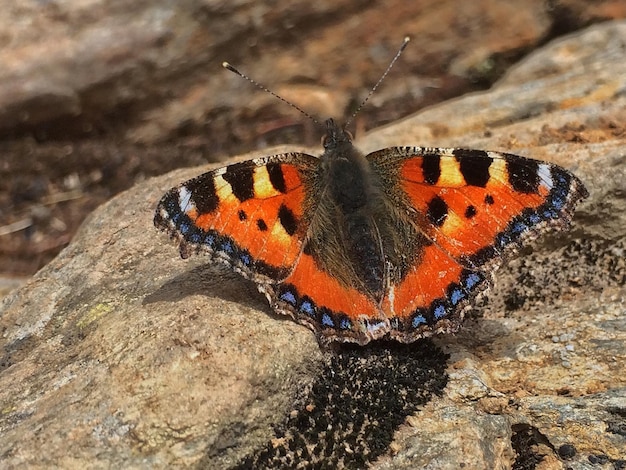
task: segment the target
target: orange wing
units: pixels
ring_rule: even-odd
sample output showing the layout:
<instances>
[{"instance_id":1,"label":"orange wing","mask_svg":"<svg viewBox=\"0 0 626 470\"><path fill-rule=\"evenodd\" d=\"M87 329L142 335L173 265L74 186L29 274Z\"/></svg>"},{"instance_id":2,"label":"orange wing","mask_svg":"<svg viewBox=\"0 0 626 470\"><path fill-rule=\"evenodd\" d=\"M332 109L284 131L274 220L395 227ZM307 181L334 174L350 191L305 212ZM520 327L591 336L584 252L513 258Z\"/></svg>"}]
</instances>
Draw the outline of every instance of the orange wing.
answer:
<instances>
[{"instance_id":1,"label":"orange wing","mask_svg":"<svg viewBox=\"0 0 626 470\"><path fill-rule=\"evenodd\" d=\"M308 225L304 212L308 200L304 182L308 178L312 178L319 161L316 157L300 153L291 153L246 161L205 173L170 190L159 202L153 223L179 241L181 254L184 258L194 251L204 251L231 266L247 277L259 282L276 282L286 277L293 267L301 252Z\"/></svg>"},{"instance_id":2,"label":"orange wing","mask_svg":"<svg viewBox=\"0 0 626 470\"><path fill-rule=\"evenodd\" d=\"M305 154L286 154L238 163L206 173L170 190L158 204L154 221L156 226L169 232L180 244L181 256L186 257L194 251L203 251L231 266L246 277L255 281L259 290L266 294L272 307L280 313L288 315L317 332L320 339L336 340L337 332L351 341L366 342L379 331L384 335L389 329L389 323L375 304L361 292L341 285L336 279L319 269L303 247L310 221L305 213L311 216L315 211L314 202L305 190L316 186L314 181L319 159Z\"/></svg>"},{"instance_id":3,"label":"orange wing","mask_svg":"<svg viewBox=\"0 0 626 470\"><path fill-rule=\"evenodd\" d=\"M575 204L588 195L587 191L576 177L564 169L555 165L514 155L476 150L412 148L388 148L368 156L374 168L382 175L394 167L398 183L386 188L387 195L401 207L429 242L400 283L391 287L383 307L392 320L392 337L407 342L437 332L456 331L468 302L486 288L491 279L491 274L499 265L503 257L516 249L522 241L550 228L562 229L569 224Z\"/></svg>"}]
</instances>

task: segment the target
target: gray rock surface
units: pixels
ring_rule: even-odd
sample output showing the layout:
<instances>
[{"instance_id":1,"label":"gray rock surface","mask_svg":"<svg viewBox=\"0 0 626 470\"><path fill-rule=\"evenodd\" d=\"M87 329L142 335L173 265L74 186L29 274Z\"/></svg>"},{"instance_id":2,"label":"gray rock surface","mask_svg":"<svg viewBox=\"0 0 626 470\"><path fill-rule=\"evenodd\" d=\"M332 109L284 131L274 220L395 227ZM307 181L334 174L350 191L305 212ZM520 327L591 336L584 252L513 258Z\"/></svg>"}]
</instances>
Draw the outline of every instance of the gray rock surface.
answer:
<instances>
[{"instance_id":1,"label":"gray rock surface","mask_svg":"<svg viewBox=\"0 0 626 470\"><path fill-rule=\"evenodd\" d=\"M544 238L499 272L497 286L457 336L438 338L434 346L414 345L432 372L414 384L424 397L403 424L391 429L394 441L376 453L377 441L351 438L347 424L331 457L313 456L310 460L352 462L355 454L378 456L373 468L519 468L535 459L544 468L617 468L626 457L626 318L625 314L626 184L626 22L603 24L545 46L518 65L491 91L450 101L356 140L364 151L392 145L459 146L502 150L559 163L573 170L587 185L592 196L578 211L572 232ZM205 466L230 468L255 455L258 467L265 462L258 452L263 446L284 451L287 459L298 432L288 427L290 416L312 416L321 403L311 400L319 377L334 377L330 366L339 369L337 356L320 350L310 330L273 315L253 286L221 267L204 266L202 258L180 261L176 249L152 229L154 205L166 189L208 168L179 170L136 186L105 204L88 219L69 247L24 286L11 293L0 305L0 368L0 463L7 468L91 467L150 468ZM358 356L374 353L351 350L343 353L357 360L342 377L348 387L367 376L371 364ZM372 361L391 361L386 369L402 368L392 350ZM372 414L364 407L349 415L348 421ZM380 383L379 394L391 393L393 383ZM448 380L434 365L433 358L447 367ZM336 428L326 426L323 434L328 442ZM378 418L373 427L383 427L386 420Z\"/></svg>"}]
</instances>

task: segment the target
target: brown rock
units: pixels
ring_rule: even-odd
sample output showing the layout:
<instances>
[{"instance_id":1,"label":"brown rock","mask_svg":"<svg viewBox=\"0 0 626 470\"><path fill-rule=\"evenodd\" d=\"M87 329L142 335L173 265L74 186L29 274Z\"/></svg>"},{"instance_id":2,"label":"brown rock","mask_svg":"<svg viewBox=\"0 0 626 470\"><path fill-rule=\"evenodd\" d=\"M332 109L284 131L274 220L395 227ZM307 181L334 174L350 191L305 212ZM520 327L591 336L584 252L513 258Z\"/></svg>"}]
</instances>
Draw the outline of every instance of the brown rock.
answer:
<instances>
[{"instance_id":1,"label":"brown rock","mask_svg":"<svg viewBox=\"0 0 626 470\"><path fill-rule=\"evenodd\" d=\"M556 2L551 9L539 0L506 2L488 1L459 4L453 1L385 2L285 2L268 5L251 2L230 3L196 0L180 3L79 1L64 3L21 2L3 10L0 61L0 130L33 129L44 122L49 131L65 127L65 132L89 133L103 125L107 116L123 110L124 120L112 119L105 126L125 130L128 136L146 143L164 140L182 126L204 126L206 119L220 120L225 110L240 117L259 111L248 106L255 91L244 83L226 75L218 66L228 59L276 89L309 81L341 93L364 91L374 83L404 35L412 35L418 45L410 50L378 100L399 105L412 93L416 104L437 101L433 96L452 96L460 84L453 77L491 82L506 66L551 35L551 29L571 30L601 19L624 17L625 11L618 0L597 2L591 7L576 1ZM412 89L408 94L401 84L410 72L437 82L436 88ZM275 115L290 112L267 97ZM338 103L332 114L339 118L346 110Z\"/></svg>"}]
</instances>

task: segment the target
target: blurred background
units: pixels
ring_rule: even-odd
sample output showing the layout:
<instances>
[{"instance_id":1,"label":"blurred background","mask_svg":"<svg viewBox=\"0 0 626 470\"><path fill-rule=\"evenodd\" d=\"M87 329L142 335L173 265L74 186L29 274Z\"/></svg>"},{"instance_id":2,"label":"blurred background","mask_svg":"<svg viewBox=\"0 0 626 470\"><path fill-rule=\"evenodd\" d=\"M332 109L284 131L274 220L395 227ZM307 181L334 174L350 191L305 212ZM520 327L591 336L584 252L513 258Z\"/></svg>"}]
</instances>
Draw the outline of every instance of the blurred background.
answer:
<instances>
[{"instance_id":1,"label":"blurred background","mask_svg":"<svg viewBox=\"0 0 626 470\"><path fill-rule=\"evenodd\" d=\"M97 206L140 180L180 167L220 161L231 155L279 144L317 145L322 134L301 114L221 67L225 60L321 120L331 116L345 121L379 78L406 35L413 39L383 84L353 124L352 131L358 134L456 96L490 87L512 65L548 41L595 23L626 17L626 3L622 0L589 1L575 0L486 0L463 2L448 0L255 1L181 0L141 0L3 1L0 22L0 294L37 271L67 245L83 220Z\"/></svg>"}]
</instances>

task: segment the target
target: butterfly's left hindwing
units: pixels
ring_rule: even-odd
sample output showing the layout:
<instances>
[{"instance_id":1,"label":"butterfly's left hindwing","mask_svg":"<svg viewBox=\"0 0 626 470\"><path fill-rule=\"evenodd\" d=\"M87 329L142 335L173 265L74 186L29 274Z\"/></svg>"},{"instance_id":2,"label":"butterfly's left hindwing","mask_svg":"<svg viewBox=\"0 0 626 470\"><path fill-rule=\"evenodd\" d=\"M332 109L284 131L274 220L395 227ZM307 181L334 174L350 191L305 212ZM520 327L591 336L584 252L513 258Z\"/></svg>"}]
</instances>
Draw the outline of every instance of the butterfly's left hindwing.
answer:
<instances>
[{"instance_id":1,"label":"butterfly's left hindwing","mask_svg":"<svg viewBox=\"0 0 626 470\"><path fill-rule=\"evenodd\" d=\"M178 240L183 258L193 252L204 251L232 266L247 277L260 282L275 282L287 276L299 257L308 225L305 209L308 205L307 181L314 178L318 158L300 153L291 153L246 161L208 172L184 183L166 193L159 203L155 215L154 224Z\"/></svg>"}]
</instances>

